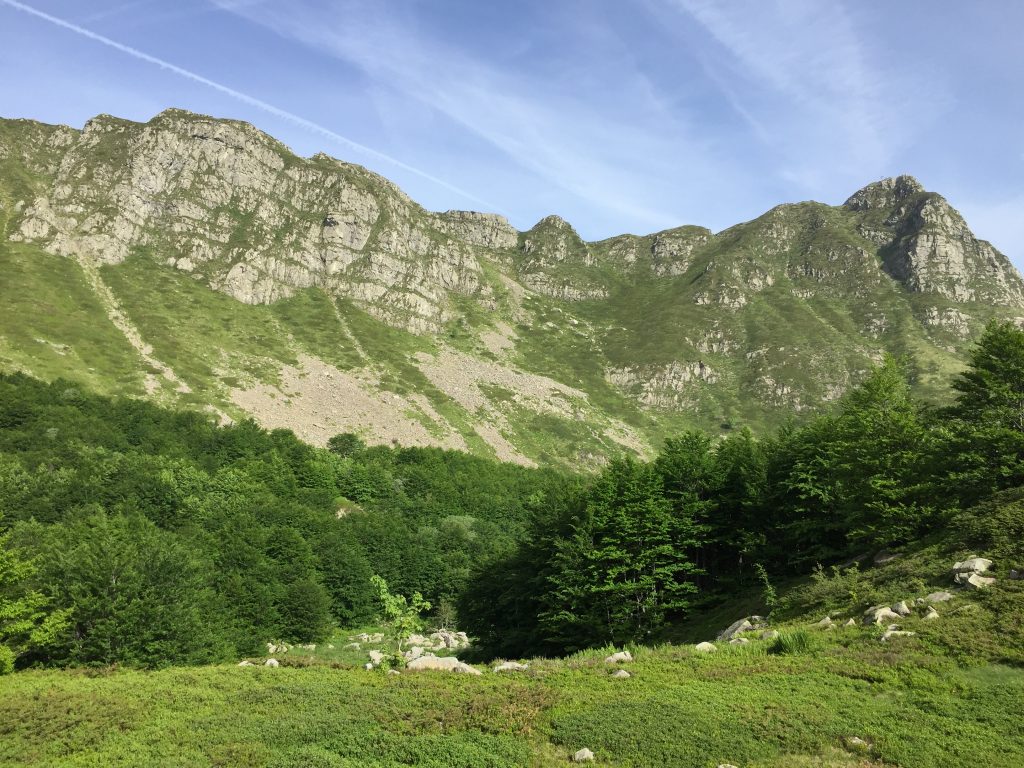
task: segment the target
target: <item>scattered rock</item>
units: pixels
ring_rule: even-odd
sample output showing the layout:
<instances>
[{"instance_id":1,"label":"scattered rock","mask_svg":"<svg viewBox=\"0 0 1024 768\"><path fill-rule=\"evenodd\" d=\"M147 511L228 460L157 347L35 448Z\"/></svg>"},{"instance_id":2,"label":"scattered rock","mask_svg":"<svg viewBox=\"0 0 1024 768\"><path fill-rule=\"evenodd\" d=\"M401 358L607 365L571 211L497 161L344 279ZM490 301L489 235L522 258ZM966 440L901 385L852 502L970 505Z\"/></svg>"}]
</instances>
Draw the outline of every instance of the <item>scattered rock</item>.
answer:
<instances>
[{"instance_id":1,"label":"scattered rock","mask_svg":"<svg viewBox=\"0 0 1024 768\"><path fill-rule=\"evenodd\" d=\"M854 752L866 752L870 750L871 746L869 742L857 736L852 736L843 738L844 745L847 749Z\"/></svg>"},{"instance_id":2,"label":"scattered rock","mask_svg":"<svg viewBox=\"0 0 1024 768\"><path fill-rule=\"evenodd\" d=\"M242 660L244 661L239 662L237 666L242 667L256 666L253 663L247 660Z\"/></svg>"},{"instance_id":3,"label":"scattered rock","mask_svg":"<svg viewBox=\"0 0 1024 768\"><path fill-rule=\"evenodd\" d=\"M631 673L624 669L620 669L612 673L611 677L618 679L627 679L631 677Z\"/></svg>"},{"instance_id":4,"label":"scattered rock","mask_svg":"<svg viewBox=\"0 0 1024 768\"><path fill-rule=\"evenodd\" d=\"M1024 570L1010 569L1009 571L1008 578L1012 580L1024 580Z\"/></svg>"},{"instance_id":5,"label":"scattered rock","mask_svg":"<svg viewBox=\"0 0 1024 768\"><path fill-rule=\"evenodd\" d=\"M703 653L716 652L718 648L712 643L706 641L695 645L694 648L695 651Z\"/></svg>"},{"instance_id":6,"label":"scattered rock","mask_svg":"<svg viewBox=\"0 0 1024 768\"><path fill-rule=\"evenodd\" d=\"M759 637L763 640L770 640L779 637L779 632L776 630L765 630L760 633Z\"/></svg>"},{"instance_id":7,"label":"scattered rock","mask_svg":"<svg viewBox=\"0 0 1024 768\"><path fill-rule=\"evenodd\" d=\"M744 618L735 622L718 635L717 639L721 641L730 639L739 633L751 630L755 627L748 618Z\"/></svg>"},{"instance_id":8,"label":"scattered rock","mask_svg":"<svg viewBox=\"0 0 1024 768\"><path fill-rule=\"evenodd\" d=\"M960 562L955 563L953 567L953 572L957 574L964 573L982 573L988 570L994 562L986 558L976 557L972 557Z\"/></svg>"},{"instance_id":9,"label":"scattered rock","mask_svg":"<svg viewBox=\"0 0 1024 768\"><path fill-rule=\"evenodd\" d=\"M945 602L953 598L953 594L947 591L938 591L930 594L923 598L926 603L934 603Z\"/></svg>"},{"instance_id":10,"label":"scattered rock","mask_svg":"<svg viewBox=\"0 0 1024 768\"><path fill-rule=\"evenodd\" d=\"M852 618L850 618L845 622L844 627L851 627L856 626L856 620Z\"/></svg>"},{"instance_id":11,"label":"scattered rock","mask_svg":"<svg viewBox=\"0 0 1024 768\"><path fill-rule=\"evenodd\" d=\"M404 656L407 661L412 660L418 658L423 655L425 651L423 647L418 645L412 645L404 654Z\"/></svg>"},{"instance_id":12,"label":"scattered rock","mask_svg":"<svg viewBox=\"0 0 1024 768\"><path fill-rule=\"evenodd\" d=\"M926 620L932 620L939 619L940 615L933 607L929 606L926 611L925 615L922 617Z\"/></svg>"},{"instance_id":13,"label":"scattered rock","mask_svg":"<svg viewBox=\"0 0 1024 768\"><path fill-rule=\"evenodd\" d=\"M872 624L880 625L894 620L898 620L902 617L893 611L887 606L875 606L866 610L864 623L869 625Z\"/></svg>"},{"instance_id":14,"label":"scattered rock","mask_svg":"<svg viewBox=\"0 0 1024 768\"><path fill-rule=\"evenodd\" d=\"M956 582L963 587L974 590L985 588L996 582L996 578L982 576L977 573L971 573L960 573L956 574Z\"/></svg>"},{"instance_id":15,"label":"scattered rock","mask_svg":"<svg viewBox=\"0 0 1024 768\"><path fill-rule=\"evenodd\" d=\"M874 556L873 561L874 565L882 565L892 561L900 557L899 553L893 553L886 550L882 550Z\"/></svg>"},{"instance_id":16,"label":"scattered rock","mask_svg":"<svg viewBox=\"0 0 1024 768\"><path fill-rule=\"evenodd\" d=\"M719 768L737 768L737 767L731 764L720 764L716 767Z\"/></svg>"},{"instance_id":17,"label":"scattered rock","mask_svg":"<svg viewBox=\"0 0 1024 768\"><path fill-rule=\"evenodd\" d=\"M368 652L371 665L377 666L383 662L384 658L384 654L380 651L376 650L372 650Z\"/></svg>"},{"instance_id":18,"label":"scattered rock","mask_svg":"<svg viewBox=\"0 0 1024 768\"><path fill-rule=\"evenodd\" d=\"M493 669L493 672L497 673L502 672L520 672L528 670L528 665L519 663L512 661L507 661L501 664L500 664Z\"/></svg>"},{"instance_id":19,"label":"scattered rock","mask_svg":"<svg viewBox=\"0 0 1024 768\"><path fill-rule=\"evenodd\" d=\"M815 626L826 629L831 629L833 625L832 619L828 615L818 622L817 622Z\"/></svg>"},{"instance_id":20,"label":"scattered rock","mask_svg":"<svg viewBox=\"0 0 1024 768\"><path fill-rule=\"evenodd\" d=\"M400 675L399 671L394 669L390 669L385 673L388 675Z\"/></svg>"},{"instance_id":21,"label":"scattered rock","mask_svg":"<svg viewBox=\"0 0 1024 768\"><path fill-rule=\"evenodd\" d=\"M881 636L881 642L886 642L894 637L908 637L913 636L917 633L910 631L903 631L895 629L889 629Z\"/></svg>"},{"instance_id":22,"label":"scattered rock","mask_svg":"<svg viewBox=\"0 0 1024 768\"><path fill-rule=\"evenodd\" d=\"M909 616L912 612L906 601L899 601L891 607L892 611L900 616L904 617Z\"/></svg>"},{"instance_id":23,"label":"scattered rock","mask_svg":"<svg viewBox=\"0 0 1024 768\"><path fill-rule=\"evenodd\" d=\"M465 674L478 675L482 674L479 670L461 661L454 657L438 657L431 654L427 654L411 661L407 665L407 669L412 670L425 670L446 671Z\"/></svg>"},{"instance_id":24,"label":"scattered rock","mask_svg":"<svg viewBox=\"0 0 1024 768\"><path fill-rule=\"evenodd\" d=\"M374 665L373 664L368 662L364 665L364 669L369 671L370 670L374 669Z\"/></svg>"},{"instance_id":25,"label":"scattered rock","mask_svg":"<svg viewBox=\"0 0 1024 768\"><path fill-rule=\"evenodd\" d=\"M344 650L361 650L361 644L357 642L353 642L344 646Z\"/></svg>"},{"instance_id":26,"label":"scattered rock","mask_svg":"<svg viewBox=\"0 0 1024 768\"><path fill-rule=\"evenodd\" d=\"M612 654L604 659L605 663L610 663L610 664L630 662L634 659L629 651L623 651Z\"/></svg>"},{"instance_id":27,"label":"scattered rock","mask_svg":"<svg viewBox=\"0 0 1024 768\"><path fill-rule=\"evenodd\" d=\"M735 637L728 641L732 645L745 645L750 643L749 639L744 637Z\"/></svg>"},{"instance_id":28,"label":"scattered rock","mask_svg":"<svg viewBox=\"0 0 1024 768\"><path fill-rule=\"evenodd\" d=\"M264 667L279 667L279 661L274 658L268 658L264 663Z\"/></svg>"},{"instance_id":29,"label":"scattered rock","mask_svg":"<svg viewBox=\"0 0 1024 768\"><path fill-rule=\"evenodd\" d=\"M590 749L584 748L576 752L573 756L573 762L580 763L594 761L595 757L593 752Z\"/></svg>"}]
</instances>

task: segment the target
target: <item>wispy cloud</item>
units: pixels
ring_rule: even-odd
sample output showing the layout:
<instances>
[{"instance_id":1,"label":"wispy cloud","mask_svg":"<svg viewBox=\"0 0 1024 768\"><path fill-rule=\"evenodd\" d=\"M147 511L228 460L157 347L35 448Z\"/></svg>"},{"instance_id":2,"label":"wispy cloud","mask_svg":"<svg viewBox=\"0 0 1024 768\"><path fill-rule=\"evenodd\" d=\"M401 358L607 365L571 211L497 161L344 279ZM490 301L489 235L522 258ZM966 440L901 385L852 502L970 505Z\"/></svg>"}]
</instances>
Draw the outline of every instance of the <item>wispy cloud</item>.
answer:
<instances>
[{"instance_id":1,"label":"wispy cloud","mask_svg":"<svg viewBox=\"0 0 1024 768\"><path fill-rule=\"evenodd\" d=\"M423 103L495 147L541 179L603 209L658 228L678 223L679 215L652 203L651 185L673 172L666 168L668 157L677 166L707 170L704 146L688 135L684 124L661 102L659 93L631 61L626 49L605 88L622 97L616 109L576 94L572 77L546 79L481 57L417 29L414 18L403 18L395 6L348 0L291 3L287 8L265 6L241 8L221 0L212 0L224 8L316 50L326 52L364 71L376 88ZM615 41L603 40L601 50L607 50Z\"/></svg>"},{"instance_id":2,"label":"wispy cloud","mask_svg":"<svg viewBox=\"0 0 1024 768\"><path fill-rule=\"evenodd\" d=\"M240 102L316 134L363 155L389 164L427 180L474 202L493 208L487 201L416 167L346 137L320 124L189 70L94 32L64 19L45 12L17 0L0 0L0 4L13 8L141 61L154 65L172 73L217 91Z\"/></svg>"},{"instance_id":3,"label":"wispy cloud","mask_svg":"<svg viewBox=\"0 0 1024 768\"><path fill-rule=\"evenodd\" d=\"M881 72L872 65L872 53L846 5L840 0L738 0L724 4L713 0L659 0L663 5L677 10L703 27L725 55L709 68L720 70L716 76L725 97L754 129L793 160L781 173L790 180L812 188L839 169L865 177L889 170L888 163L912 133L909 127L926 121L935 111L910 88L901 88L890 72Z\"/></svg>"}]
</instances>

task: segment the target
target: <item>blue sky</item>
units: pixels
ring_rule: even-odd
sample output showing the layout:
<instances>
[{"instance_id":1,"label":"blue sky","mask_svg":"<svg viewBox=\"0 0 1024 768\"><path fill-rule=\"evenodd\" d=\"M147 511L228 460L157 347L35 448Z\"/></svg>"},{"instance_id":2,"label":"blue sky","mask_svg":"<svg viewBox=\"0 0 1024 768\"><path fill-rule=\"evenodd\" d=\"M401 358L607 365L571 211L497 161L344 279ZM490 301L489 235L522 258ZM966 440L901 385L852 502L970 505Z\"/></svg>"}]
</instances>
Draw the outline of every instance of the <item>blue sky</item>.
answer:
<instances>
[{"instance_id":1,"label":"blue sky","mask_svg":"<svg viewBox=\"0 0 1024 768\"><path fill-rule=\"evenodd\" d=\"M98 112L144 121L169 106L250 121L306 156L320 150L367 166L391 179L430 209L466 208L501 212L523 230L551 212L570 220L587 240L695 223L718 230L754 216L781 202L815 199L836 205L864 184L884 176L910 172L962 210L972 228L1024 267L1024 45L1024 3L1008 0L969 3L947 0L536 0L61 0L0 1L0 115L79 125Z\"/></svg>"}]
</instances>

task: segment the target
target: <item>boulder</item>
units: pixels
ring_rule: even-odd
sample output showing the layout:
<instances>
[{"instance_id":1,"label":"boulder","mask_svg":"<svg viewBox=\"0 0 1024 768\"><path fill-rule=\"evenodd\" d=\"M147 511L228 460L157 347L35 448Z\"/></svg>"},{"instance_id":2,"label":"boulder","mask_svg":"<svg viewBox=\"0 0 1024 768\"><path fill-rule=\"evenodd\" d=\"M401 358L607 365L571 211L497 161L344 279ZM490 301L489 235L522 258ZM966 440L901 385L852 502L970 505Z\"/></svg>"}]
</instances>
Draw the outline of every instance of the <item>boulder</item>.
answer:
<instances>
[{"instance_id":1,"label":"boulder","mask_svg":"<svg viewBox=\"0 0 1024 768\"><path fill-rule=\"evenodd\" d=\"M831 629L833 625L832 619L828 615L818 622L817 622L815 626L825 629Z\"/></svg>"},{"instance_id":2,"label":"boulder","mask_svg":"<svg viewBox=\"0 0 1024 768\"><path fill-rule=\"evenodd\" d=\"M728 641L730 645L744 645L749 644L750 640L744 637L735 637Z\"/></svg>"},{"instance_id":3,"label":"boulder","mask_svg":"<svg viewBox=\"0 0 1024 768\"><path fill-rule=\"evenodd\" d=\"M605 658L605 663L615 664L629 662L634 659L629 651L622 651L613 654Z\"/></svg>"},{"instance_id":4,"label":"boulder","mask_svg":"<svg viewBox=\"0 0 1024 768\"><path fill-rule=\"evenodd\" d=\"M850 618L844 623L844 627L851 627L856 626L856 620L852 618Z\"/></svg>"},{"instance_id":5,"label":"boulder","mask_svg":"<svg viewBox=\"0 0 1024 768\"><path fill-rule=\"evenodd\" d=\"M264 667L271 667L275 668L280 666L278 661L274 658L268 658L264 663Z\"/></svg>"},{"instance_id":6,"label":"boulder","mask_svg":"<svg viewBox=\"0 0 1024 768\"><path fill-rule=\"evenodd\" d=\"M853 752L864 752L869 751L871 746L869 742L857 736L852 736L843 738L844 745L847 749Z\"/></svg>"},{"instance_id":7,"label":"boulder","mask_svg":"<svg viewBox=\"0 0 1024 768\"><path fill-rule=\"evenodd\" d=\"M378 666L384 659L384 655L381 651L375 650L370 650L369 653L369 657L370 663L374 666Z\"/></svg>"},{"instance_id":8,"label":"boulder","mask_svg":"<svg viewBox=\"0 0 1024 768\"><path fill-rule=\"evenodd\" d=\"M512 661L507 661L493 668L493 672L497 673L502 672L520 672L528 670L528 665L519 663Z\"/></svg>"},{"instance_id":9,"label":"boulder","mask_svg":"<svg viewBox=\"0 0 1024 768\"><path fill-rule=\"evenodd\" d=\"M765 630L760 633L759 638L763 640L770 640L779 637L779 632L776 630Z\"/></svg>"},{"instance_id":10,"label":"boulder","mask_svg":"<svg viewBox=\"0 0 1024 768\"><path fill-rule=\"evenodd\" d=\"M476 675L482 674L479 670L461 661L454 657L438 657L431 654L427 654L413 660L407 664L407 669L412 670L424 670L445 671L457 673Z\"/></svg>"},{"instance_id":11,"label":"boulder","mask_svg":"<svg viewBox=\"0 0 1024 768\"><path fill-rule=\"evenodd\" d=\"M247 660L241 660L243 661L239 662L237 666L242 667L246 667L253 666L255 665L251 662Z\"/></svg>"},{"instance_id":12,"label":"boulder","mask_svg":"<svg viewBox=\"0 0 1024 768\"><path fill-rule=\"evenodd\" d=\"M612 673L611 677L617 679L627 679L631 677L631 674L627 670L623 669L619 669Z\"/></svg>"},{"instance_id":13,"label":"boulder","mask_svg":"<svg viewBox=\"0 0 1024 768\"><path fill-rule=\"evenodd\" d=\"M906 601L900 601L891 606L892 611L900 616L904 617L909 616L912 612Z\"/></svg>"},{"instance_id":14,"label":"boulder","mask_svg":"<svg viewBox=\"0 0 1024 768\"><path fill-rule=\"evenodd\" d=\"M982 573L988 570L994 562L986 558L976 557L972 557L960 562L955 563L952 570L955 574L966 573Z\"/></svg>"},{"instance_id":15,"label":"boulder","mask_svg":"<svg viewBox=\"0 0 1024 768\"><path fill-rule=\"evenodd\" d=\"M1012 580L1024 580L1024 570L1014 569L1009 570L1008 578Z\"/></svg>"},{"instance_id":16,"label":"boulder","mask_svg":"<svg viewBox=\"0 0 1024 768\"><path fill-rule=\"evenodd\" d=\"M698 652L704 653L717 652L717 647L712 643L706 641L695 645L694 650Z\"/></svg>"},{"instance_id":17,"label":"boulder","mask_svg":"<svg viewBox=\"0 0 1024 768\"><path fill-rule=\"evenodd\" d=\"M430 643L427 637L419 634L411 634L407 640L410 645L417 646L415 645L424 646Z\"/></svg>"},{"instance_id":18,"label":"boulder","mask_svg":"<svg viewBox=\"0 0 1024 768\"><path fill-rule=\"evenodd\" d=\"M397 676L395 675L400 675L400 671L393 669L388 669L386 673L388 675Z\"/></svg>"},{"instance_id":19,"label":"boulder","mask_svg":"<svg viewBox=\"0 0 1024 768\"><path fill-rule=\"evenodd\" d=\"M947 601L953 598L953 594L947 591L939 591L931 593L924 598L924 601L928 603L937 603Z\"/></svg>"},{"instance_id":20,"label":"boulder","mask_svg":"<svg viewBox=\"0 0 1024 768\"><path fill-rule=\"evenodd\" d=\"M737 768L737 767L731 764L720 764L716 767L719 768Z\"/></svg>"},{"instance_id":21,"label":"boulder","mask_svg":"<svg viewBox=\"0 0 1024 768\"><path fill-rule=\"evenodd\" d=\"M881 636L881 642L886 642L894 637L908 637L913 636L917 633L910 631L903 631L890 628Z\"/></svg>"},{"instance_id":22,"label":"boulder","mask_svg":"<svg viewBox=\"0 0 1024 768\"><path fill-rule=\"evenodd\" d=\"M986 577L974 572L969 573L960 573L956 574L956 582L967 589L976 590L985 588L996 582L996 578Z\"/></svg>"},{"instance_id":23,"label":"boulder","mask_svg":"<svg viewBox=\"0 0 1024 768\"><path fill-rule=\"evenodd\" d=\"M590 749L584 748L576 752L573 756L573 762L580 763L594 761L595 757L593 752Z\"/></svg>"},{"instance_id":24,"label":"boulder","mask_svg":"<svg viewBox=\"0 0 1024 768\"><path fill-rule=\"evenodd\" d=\"M886 550L882 550L875 555L872 562L876 565L882 565L899 558L899 554L890 552Z\"/></svg>"},{"instance_id":25,"label":"boulder","mask_svg":"<svg viewBox=\"0 0 1024 768\"><path fill-rule=\"evenodd\" d=\"M752 623L748 618L744 618L735 622L719 634L717 638L719 640L728 640L741 632L748 631L754 628Z\"/></svg>"},{"instance_id":26,"label":"boulder","mask_svg":"<svg viewBox=\"0 0 1024 768\"><path fill-rule=\"evenodd\" d=\"M364 665L364 669L369 671L374 669L374 665L373 664L368 662Z\"/></svg>"},{"instance_id":27,"label":"boulder","mask_svg":"<svg viewBox=\"0 0 1024 768\"><path fill-rule=\"evenodd\" d=\"M351 642L344 646L344 650L360 650L362 645L358 642Z\"/></svg>"},{"instance_id":28,"label":"boulder","mask_svg":"<svg viewBox=\"0 0 1024 768\"><path fill-rule=\"evenodd\" d=\"M929 606L926 611L923 617L926 620L932 620L939 619L940 615L933 607Z\"/></svg>"},{"instance_id":29,"label":"boulder","mask_svg":"<svg viewBox=\"0 0 1024 768\"><path fill-rule=\"evenodd\" d=\"M894 620L898 620L902 617L893 611L887 606L875 606L868 609L865 614L864 623L869 625L872 624L880 625Z\"/></svg>"},{"instance_id":30,"label":"boulder","mask_svg":"<svg viewBox=\"0 0 1024 768\"><path fill-rule=\"evenodd\" d=\"M418 645L414 645L405 652L404 656L407 661L416 659L423 655L425 651L423 647Z\"/></svg>"}]
</instances>

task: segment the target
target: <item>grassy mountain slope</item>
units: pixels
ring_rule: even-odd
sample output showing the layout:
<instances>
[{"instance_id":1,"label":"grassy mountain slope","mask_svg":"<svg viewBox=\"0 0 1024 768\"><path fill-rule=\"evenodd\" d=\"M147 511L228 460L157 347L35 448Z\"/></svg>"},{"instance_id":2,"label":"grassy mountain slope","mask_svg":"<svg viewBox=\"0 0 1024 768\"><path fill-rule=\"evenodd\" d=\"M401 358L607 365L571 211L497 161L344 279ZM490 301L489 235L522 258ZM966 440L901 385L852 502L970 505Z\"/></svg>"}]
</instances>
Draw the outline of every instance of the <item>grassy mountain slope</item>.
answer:
<instances>
[{"instance_id":1,"label":"grassy mountain slope","mask_svg":"<svg viewBox=\"0 0 1024 768\"><path fill-rule=\"evenodd\" d=\"M1024 283L1005 257L974 236L947 202L906 176L869 185L838 207L812 203L788 204L717 234L696 226L588 243L559 217L548 217L526 232L516 232L502 217L472 212L427 212L382 177L320 154L305 160L251 126L170 109L144 125L101 115L80 130L19 120L0 120L0 265L5 275L0 361L4 369L80 379L98 391L143 394L163 402L210 409L229 419L250 414L268 426L290 426L303 438L320 444L337 431L360 431L369 442L438 445L525 463L593 466L620 452L649 455L665 436L690 425L718 431L746 425L762 430L836 399L887 352L911 357L919 391L938 401L947 396L942 386L988 318L1024 316Z\"/></svg>"}]
</instances>

